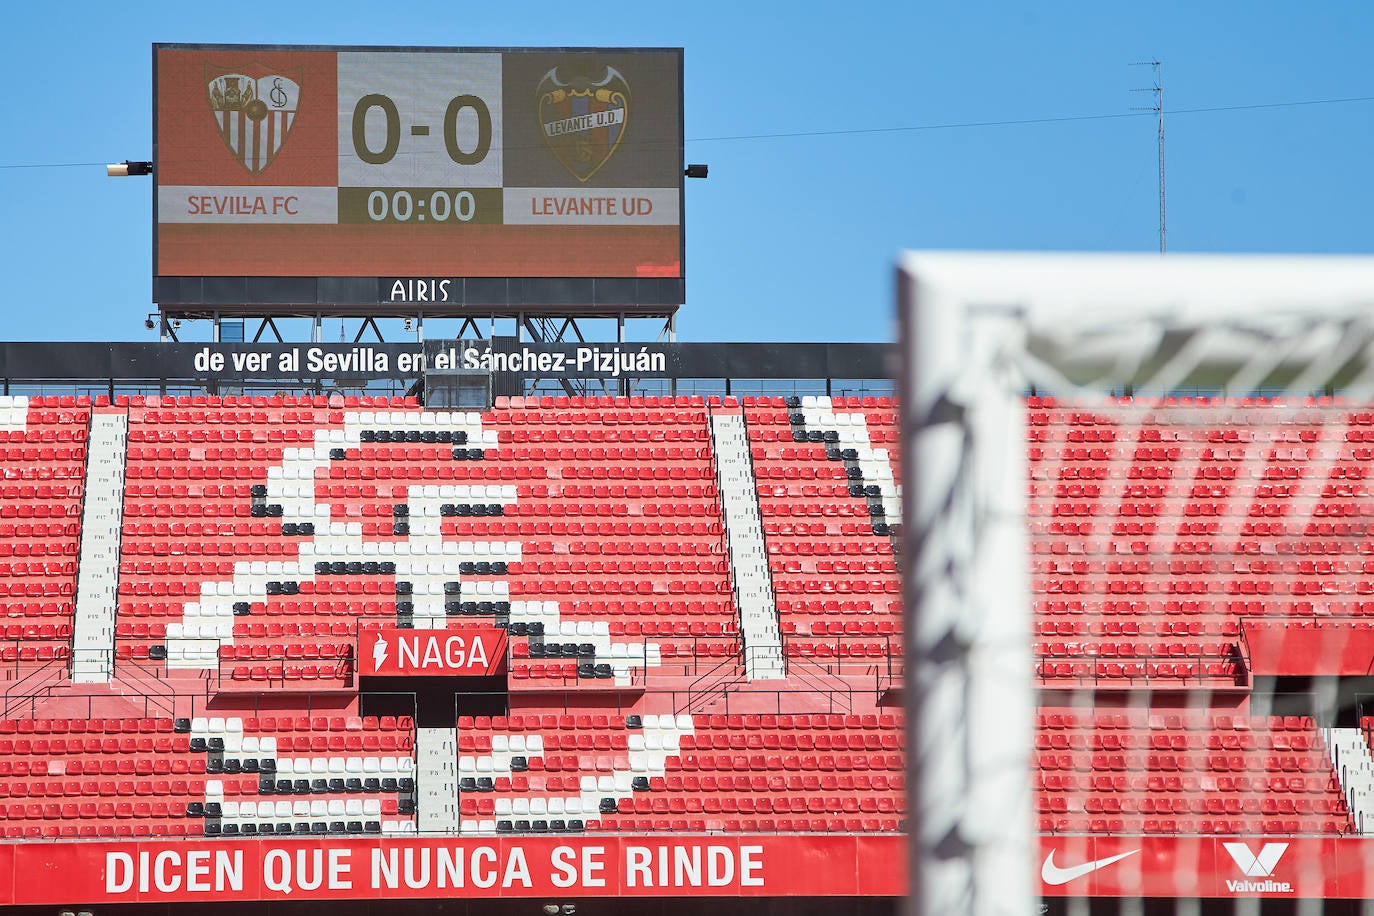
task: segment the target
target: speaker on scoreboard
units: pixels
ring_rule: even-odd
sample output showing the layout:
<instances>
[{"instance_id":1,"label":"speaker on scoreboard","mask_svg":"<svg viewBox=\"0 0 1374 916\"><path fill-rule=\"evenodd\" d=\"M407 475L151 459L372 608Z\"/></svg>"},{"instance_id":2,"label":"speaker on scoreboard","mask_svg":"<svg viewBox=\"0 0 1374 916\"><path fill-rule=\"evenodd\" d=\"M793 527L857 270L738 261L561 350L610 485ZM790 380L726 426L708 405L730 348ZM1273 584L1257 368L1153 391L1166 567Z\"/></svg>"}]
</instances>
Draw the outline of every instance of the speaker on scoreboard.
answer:
<instances>
[{"instance_id":1,"label":"speaker on scoreboard","mask_svg":"<svg viewBox=\"0 0 1374 916\"><path fill-rule=\"evenodd\" d=\"M525 395L526 374L503 369L492 373L492 395L498 397L512 397ZM517 336L495 335L490 339L490 348L493 354L514 354L523 348ZM510 366L510 360L495 362L499 366Z\"/></svg>"}]
</instances>

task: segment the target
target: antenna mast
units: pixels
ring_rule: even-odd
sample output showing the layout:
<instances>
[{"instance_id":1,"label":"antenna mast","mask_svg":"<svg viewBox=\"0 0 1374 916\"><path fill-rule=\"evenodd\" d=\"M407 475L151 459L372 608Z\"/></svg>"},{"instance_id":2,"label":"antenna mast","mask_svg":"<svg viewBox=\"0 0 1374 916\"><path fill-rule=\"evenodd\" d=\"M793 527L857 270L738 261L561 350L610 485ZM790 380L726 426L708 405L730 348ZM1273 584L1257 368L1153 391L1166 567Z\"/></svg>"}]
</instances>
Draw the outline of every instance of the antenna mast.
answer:
<instances>
[{"instance_id":1,"label":"antenna mast","mask_svg":"<svg viewBox=\"0 0 1374 916\"><path fill-rule=\"evenodd\" d=\"M1165 128L1163 98L1162 61L1155 60L1132 63L1131 66L1148 66L1152 68L1153 85L1146 88L1132 89L1133 92L1153 92L1154 104L1150 106L1133 108L1132 110L1156 112L1157 118L1158 175L1159 192L1159 246L1161 255L1166 252L1166 193L1165 170Z\"/></svg>"}]
</instances>

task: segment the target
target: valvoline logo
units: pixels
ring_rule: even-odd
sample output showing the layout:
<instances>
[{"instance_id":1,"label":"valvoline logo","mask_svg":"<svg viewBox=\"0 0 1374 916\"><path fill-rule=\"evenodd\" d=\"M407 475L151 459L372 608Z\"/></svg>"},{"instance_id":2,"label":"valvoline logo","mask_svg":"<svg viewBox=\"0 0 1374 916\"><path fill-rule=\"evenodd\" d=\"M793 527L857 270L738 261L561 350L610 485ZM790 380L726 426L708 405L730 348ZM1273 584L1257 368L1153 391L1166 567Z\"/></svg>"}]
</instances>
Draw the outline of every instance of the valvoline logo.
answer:
<instances>
[{"instance_id":1,"label":"valvoline logo","mask_svg":"<svg viewBox=\"0 0 1374 916\"><path fill-rule=\"evenodd\" d=\"M496 627L465 627L456 629L426 630L387 628L362 631L358 654L361 676L487 676L506 671L507 635L504 629Z\"/></svg>"},{"instance_id":2,"label":"valvoline logo","mask_svg":"<svg viewBox=\"0 0 1374 916\"><path fill-rule=\"evenodd\" d=\"M1269 842L1262 845L1258 853L1253 852L1247 842L1228 842L1221 844L1239 869L1249 878L1258 878L1263 880L1228 879L1225 883L1229 892L1237 894L1267 894L1280 893L1287 894L1293 892L1291 882L1274 879L1274 872L1289 844L1280 842Z\"/></svg>"}]
</instances>

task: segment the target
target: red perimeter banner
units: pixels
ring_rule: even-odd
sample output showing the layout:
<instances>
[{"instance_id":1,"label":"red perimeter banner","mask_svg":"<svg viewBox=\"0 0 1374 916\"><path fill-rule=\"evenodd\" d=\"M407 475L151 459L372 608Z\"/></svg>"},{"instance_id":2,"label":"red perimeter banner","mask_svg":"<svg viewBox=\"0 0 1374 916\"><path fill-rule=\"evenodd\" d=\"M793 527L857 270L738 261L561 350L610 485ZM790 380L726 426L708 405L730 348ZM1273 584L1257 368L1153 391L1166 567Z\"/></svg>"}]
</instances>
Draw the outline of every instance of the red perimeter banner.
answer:
<instances>
[{"instance_id":1,"label":"red perimeter banner","mask_svg":"<svg viewBox=\"0 0 1374 916\"><path fill-rule=\"evenodd\" d=\"M360 676L488 676L503 673L507 667L507 631L497 627L463 627L437 630L387 628L360 631L357 654Z\"/></svg>"},{"instance_id":2,"label":"red perimeter banner","mask_svg":"<svg viewBox=\"0 0 1374 916\"><path fill-rule=\"evenodd\" d=\"M1374 893L1374 840L1350 837L1220 836L1197 837L1159 836L1065 837L1041 836L1038 872L1042 896L1239 897L1364 898Z\"/></svg>"},{"instance_id":3,"label":"red perimeter banner","mask_svg":"<svg viewBox=\"0 0 1374 916\"><path fill-rule=\"evenodd\" d=\"M227 900L350 899L578 896L898 896L906 893L906 838L898 836L586 836L430 839L65 842L0 845L0 905L56 905ZM1374 840L1354 837L1041 836L1036 877L1042 896L1237 897L1365 898L1374 894Z\"/></svg>"},{"instance_id":4,"label":"red perimeter banner","mask_svg":"<svg viewBox=\"0 0 1374 916\"><path fill-rule=\"evenodd\" d=\"M0 846L0 905L77 905L209 901L468 898L561 896L898 896L906 893L905 838L897 836L790 836L608 837L233 841L161 841L21 844Z\"/></svg>"}]
</instances>

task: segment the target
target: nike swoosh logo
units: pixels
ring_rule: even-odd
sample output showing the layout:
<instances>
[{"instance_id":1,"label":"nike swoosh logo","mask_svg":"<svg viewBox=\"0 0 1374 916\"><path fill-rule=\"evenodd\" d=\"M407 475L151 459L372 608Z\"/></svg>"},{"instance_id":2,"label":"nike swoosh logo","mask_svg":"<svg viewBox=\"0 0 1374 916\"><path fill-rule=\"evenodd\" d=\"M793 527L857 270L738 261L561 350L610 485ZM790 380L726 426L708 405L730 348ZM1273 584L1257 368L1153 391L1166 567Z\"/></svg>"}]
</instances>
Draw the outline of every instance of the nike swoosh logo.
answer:
<instances>
[{"instance_id":1,"label":"nike swoosh logo","mask_svg":"<svg viewBox=\"0 0 1374 916\"><path fill-rule=\"evenodd\" d=\"M1140 851L1134 850L1109 857L1062 869L1054 864L1054 851L1052 850L1044 861L1041 872L1041 877L1045 884L1053 886L1061 885L1121 860Z\"/></svg>"}]
</instances>

